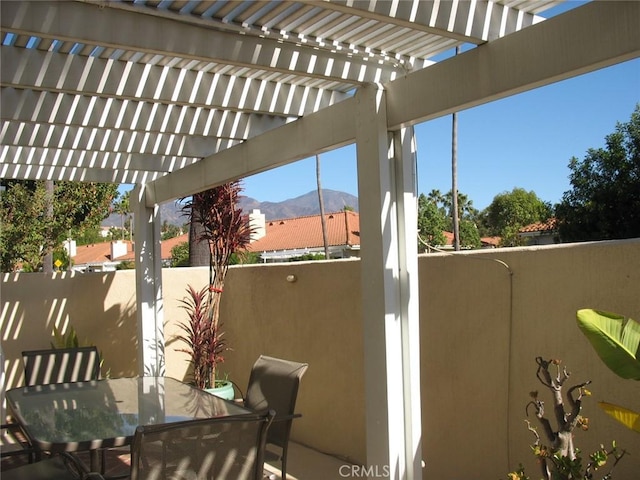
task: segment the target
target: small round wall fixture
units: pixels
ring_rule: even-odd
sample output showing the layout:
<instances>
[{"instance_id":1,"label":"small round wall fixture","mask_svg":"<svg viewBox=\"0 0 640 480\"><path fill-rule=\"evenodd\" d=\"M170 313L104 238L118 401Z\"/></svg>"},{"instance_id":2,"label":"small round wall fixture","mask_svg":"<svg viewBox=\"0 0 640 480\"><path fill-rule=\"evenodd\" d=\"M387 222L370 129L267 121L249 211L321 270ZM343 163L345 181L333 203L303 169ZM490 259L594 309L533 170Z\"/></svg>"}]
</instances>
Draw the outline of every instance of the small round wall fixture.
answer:
<instances>
[{"instance_id":1,"label":"small round wall fixture","mask_svg":"<svg viewBox=\"0 0 640 480\"><path fill-rule=\"evenodd\" d=\"M293 274L288 274L286 278L287 282L292 283L296 282L297 280L297 276Z\"/></svg>"}]
</instances>

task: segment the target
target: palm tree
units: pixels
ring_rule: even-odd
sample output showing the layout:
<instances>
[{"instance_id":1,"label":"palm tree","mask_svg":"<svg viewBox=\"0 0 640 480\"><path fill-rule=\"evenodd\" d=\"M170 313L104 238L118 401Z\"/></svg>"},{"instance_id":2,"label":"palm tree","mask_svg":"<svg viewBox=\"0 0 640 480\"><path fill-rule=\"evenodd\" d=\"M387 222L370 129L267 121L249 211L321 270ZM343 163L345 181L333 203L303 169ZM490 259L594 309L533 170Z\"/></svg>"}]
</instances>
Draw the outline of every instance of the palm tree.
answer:
<instances>
[{"instance_id":1,"label":"palm tree","mask_svg":"<svg viewBox=\"0 0 640 480\"><path fill-rule=\"evenodd\" d=\"M316 154L316 172L317 188L318 192L321 223L325 256L325 259L329 259L329 249L327 233L326 222L324 211L324 204L321 184L320 165L320 158L318 154Z\"/></svg>"},{"instance_id":2,"label":"palm tree","mask_svg":"<svg viewBox=\"0 0 640 480\"><path fill-rule=\"evenodd\" d=\"M452 116L452 196L452 203L451 214L453 227L454 241L454 249L459 252L460 248L460 234L459 221L458 198L457 173L457 112L454 112ZM460 51L460 46L458 45L455 52L457 56Z\"/></svg>"},{"instance_id":3,"label":"palm tree","mask_svg":"<svg viewBox=\"0 0 640 480\"><path fill-rule=\"evenodd\" d=\"M125 222L124 218L127 216L130 211L130 191L126 191L122 196L119 202L115 204L115 212L120 215L121 223L121 237L124 241L125 235ZM132 235L129 235L130 240Z\"/></svg>"}]
</instances>

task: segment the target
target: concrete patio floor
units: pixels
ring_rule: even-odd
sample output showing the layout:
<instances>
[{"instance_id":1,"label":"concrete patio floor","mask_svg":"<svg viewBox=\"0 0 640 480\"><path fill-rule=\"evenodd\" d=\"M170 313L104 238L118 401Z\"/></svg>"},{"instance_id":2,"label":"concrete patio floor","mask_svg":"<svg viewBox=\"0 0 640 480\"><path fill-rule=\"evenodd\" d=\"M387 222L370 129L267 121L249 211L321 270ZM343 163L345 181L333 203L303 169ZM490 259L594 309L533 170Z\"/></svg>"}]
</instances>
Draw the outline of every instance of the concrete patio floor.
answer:
<instances>
[{"instance_id":1,"label":"concrete patio floor","mask_svg":"<svg viewBox=\"0 0 640 480\"><path fill-rule=\"evenodd\" d=\"M344 475L350 472L350 463L340 459L317 451L313 449L294 442L290 442L289 447L287 473L287 479L296 480L335 480L347 478L351 475ZM270 461L265 464L265 472L271 474L275 475L274 480L281 480L280 473L280 461Z\"/></svg>"},{"instance_id":2,"label":"concrete patio floor","mask_svg":"<svg viewBox=\"0 0 640 480\"><path fill-rule=\"evenodd\" d=\"M287 479L294 480L335 480L349 478L351 470L349 463L345 461L293 442L289 446ZM123 451L111 450L107 456L107 476L112 475L124 474L128 471L130 458L128 454ZM265 464L265 478L272 480L281 480L279 461L272 461ZM20 457L2 459L1 471L12 468L25 462ZM2 475L0 471L0 479Z\"/></svg>"}]
</instances>

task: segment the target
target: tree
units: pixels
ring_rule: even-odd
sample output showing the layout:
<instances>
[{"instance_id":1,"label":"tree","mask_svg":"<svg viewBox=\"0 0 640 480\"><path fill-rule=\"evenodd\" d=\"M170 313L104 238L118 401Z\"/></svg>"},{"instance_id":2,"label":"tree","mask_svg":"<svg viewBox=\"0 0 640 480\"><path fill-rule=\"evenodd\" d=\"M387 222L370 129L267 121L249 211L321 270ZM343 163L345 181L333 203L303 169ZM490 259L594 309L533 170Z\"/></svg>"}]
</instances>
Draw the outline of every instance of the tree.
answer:
<instances>
[{"instance_id":1,"label":"tree","mask_svg":"<svg viewBox=\"0 0 640 480\"><path fill-rule=\"evenodd\" d=\"M74 240L75 238L77 246L83 245L87 245L104 242L105 238L101 233L101 228L97 227L88 227L84 229L80 232L74 235ZM119 231L112 227L113 228L109 231L113 238L116 238L111 230L115 230L119 236Z\"/></svg>"},{"instance_id":2,"label":"tree","mask_svg":"<svg viewBox=\"0 0 640 480\"><path fill-rule=\"evenodd\" d=\"M476 225L473 221L466 219L461 219L459 226L460 237L461 247L466 248L481 248L481 240L479 231Z\"/></svg>"},{"instance_id":3,"label":"tree","mask_svg":"<svg viewBox=\"0 0 640 480\"><path fill-rule=\"evenodd\" d=\"M432 190L427 197L422 193L418 199L418 223L419 233L422 240L432 246L444 245L445 239L443 231L453 231L453 196L451 191L443 195L439 190ZM472 203L465 194L458 192L458 211L460 242L462 248L478 248L481 246L479 230L476 226L478 214ZM424 244L418 248L424 251Z\"/></svg>"},{"instance_id":4,"label":"tree","mask_svg":"<svg viewBox=\"0 0 640 480\"><path fill-rule=\"evenodd\" d=\"M327 229L325 216L324 203L322 189L321 185L320 162L320 157L317 153L315 157L316 161L316 175L317 189L319 200L319 204L321 224L322 233L325 258L327 260L330 258L329 249Z\"/></svg>"},{"instance_id":5,"label":"tree","mask_svg":"<svg viewBox=\"0 0 640 480\"><path fill-rule=\"evenodd\" d=\"M44 181L29 181L7 180L2 183L7 188L0 197L0 218L2 225L0 233L0 264L3 271L12 271L18 268L28 271L39 271L43 266L43 259L61 246L64 240L70 236L78 236L89 229L96 228L109 213L112 200L117 197L117 185L81 182L55 182L52 199L53 215L47 215L48 196Z\"/></svg>"},{"instance_id":6,"label":"tree","mask_svg":"<svg viewBox=\"0 0 640 480\"><path fill-rule=\"evenodd\" d=\"M189 242L183 242L171 248L171 267L180 267L189 266Z\"/></svg>"},{"instance_id":7,"label":"tree","mask_svg":"<svg viewBox=\"0 0 640 480\"><path fill-rule=\"evenodd\" d=\"M176 225L170 224L165 220L162 225L161 232L161 239L166 240L177 237L182 235L182 229Z\"/></svg>"},{"instance_id":8,"label":"tree","mask_svg":"<svg viewBox=\"0 0 640 480\"><path fill-rule=\"evenodd\" d=\"M126 191L114 204L114 212L120 215L121 223L121 239L125 239L125 233L126 227L125 220L129 220L130 206L130 191ZM131 234L129 231L129 240L131 240Z\"/></svg>"},{"instance_id":9,"label":"tree","mask_svg":"<svg viewBox=\"0 0 640 480\"><path fill-rule=\"evenodd\" d=\"M495 196L491 204L482 213L482 220L490 235L496 235L502 237L501 246L515 246L522 243L517 234L522 227L533 223L549 219L552 215L552 209L550 205L538 198L535 192L525 190L521 188L515 188L510 192L506 192Z\"/></svg>"},{"instance_id":10,"label":"tree","mask_svg":"<svg viewBox=\"0 0 640 480\"><path fill-rule=\"evenodd\" d=\"M559 223L559 233L562 241L584 241L640 237L640 104L637 104L629 122L617 124L615 132L606 137L606 148L589 149L585 158L581 161L574 157L569 161L571 190L564 193L561 203L556 206L556 213Z\"/></svg>"},{"instance_id":11,"label":"tree","mask_svg":"<svg viewBox=\"0 0 640 480\"><path fill-rule=\"evenodd\" d=\"M419 251L424 251L425 247L424 242L430 246L444 245L446 240L443 232L447 227L447 221L443 211L440 210L432 195L428 199L424 194L420 194L418 198L418 233L421 240L419 247Z\"/></svg>"}]
</instances>

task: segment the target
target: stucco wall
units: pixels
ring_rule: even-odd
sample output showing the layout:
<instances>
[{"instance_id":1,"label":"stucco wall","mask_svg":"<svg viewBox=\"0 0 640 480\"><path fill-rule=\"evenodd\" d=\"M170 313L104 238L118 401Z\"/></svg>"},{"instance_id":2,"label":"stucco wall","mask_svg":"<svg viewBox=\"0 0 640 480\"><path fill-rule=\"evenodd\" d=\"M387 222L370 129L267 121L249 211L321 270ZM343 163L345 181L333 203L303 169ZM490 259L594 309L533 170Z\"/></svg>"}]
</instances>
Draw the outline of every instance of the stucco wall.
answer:
<instances>
[{"instance_id":1,"label":"stucco wall","mask_svg":"<svg viewBox=\"0 0 640 480\"><path fill-rule=\"evenodd\" d=\"M426 479L501 479L522 461L535 479L537 471L528 447L532 439L523 421L530 390L544 391L535 378L535 357L561 358L579 382L591 378L594 396L585 401L585 414L591 418L591 431L578 433L577 442L585 452L613 439L634 453L621 461L616 478L631 478L640 466L640 442L637 435L619 426L594 407L597 400L604 399L639 409L640 383L618 379L603 366L575 325L575 310L588 307L619 312L640 320L640 240L634 240L421 256L419 261L420 279L423 428L423 450ZM252 363L261 353L309 362L310 366L301 385L298 409L304 416L295 422L294 435L297 440L327 452L340 454L354 461L365 462L363 358L359 260L230 268L221 313L231 348L223 369L244 389ZM2 344L9 387L20 383L20 350L48 347L53 324L73 324L80 337L98 345L113 376L135 375L136 368L135 285L133 271L76 275L4 274L0 291ZM185 379L187 363L175 340L175 321L186 318L178 303L188 283L199 286L207 282L207 269L164 269L163 274L167 375ZM287 282L287 275L296 275L296 282Z\"/></svg>"}]
</instances>

